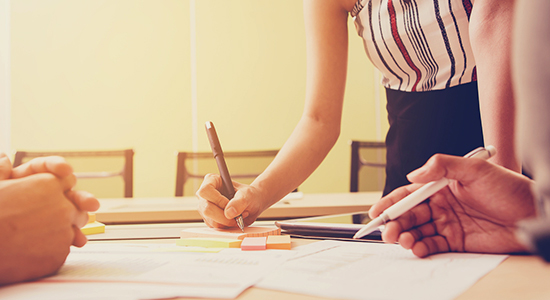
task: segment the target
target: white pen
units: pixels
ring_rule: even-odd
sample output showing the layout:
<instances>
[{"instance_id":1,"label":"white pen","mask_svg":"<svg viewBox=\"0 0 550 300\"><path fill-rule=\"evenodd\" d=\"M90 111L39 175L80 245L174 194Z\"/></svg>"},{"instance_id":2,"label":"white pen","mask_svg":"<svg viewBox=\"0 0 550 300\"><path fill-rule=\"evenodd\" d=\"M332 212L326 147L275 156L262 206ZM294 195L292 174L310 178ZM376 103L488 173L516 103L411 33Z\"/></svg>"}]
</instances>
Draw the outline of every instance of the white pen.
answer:
<instances>
[{"instance_id":1,"label":"white pen","mask_svg":"<svg viewBox=\"0 0 550 300\"><path fill-rule=\"evenodd\" d=\"M369 222L356 233L352 238L357 239L371 233L380 226L392 220L394 220L440 190L451 182L448 178L442 178L438 180L430 182L421 187L398 202L388 208L377 217ZM467 158L474 158L488 159L496 154L496 149L492 146L487 146L486 148L480 147L470 152L463 157Z\"/></svg>"}]
</instances>

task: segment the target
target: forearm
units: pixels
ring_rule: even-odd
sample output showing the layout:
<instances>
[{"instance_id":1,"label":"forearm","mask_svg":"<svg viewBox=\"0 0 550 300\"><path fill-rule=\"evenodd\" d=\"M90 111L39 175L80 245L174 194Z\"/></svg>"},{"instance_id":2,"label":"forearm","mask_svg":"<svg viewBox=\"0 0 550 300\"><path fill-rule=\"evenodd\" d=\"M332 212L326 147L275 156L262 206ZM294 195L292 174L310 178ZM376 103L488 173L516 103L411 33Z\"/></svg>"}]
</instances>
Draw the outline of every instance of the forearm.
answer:
<instances>
[{"instance_id":1,"label":"forearm","mask_svg":"<svg viewBox=\"0 0 550 300\"><path fill-rule=\"evenodd\" d=\"M515 138L514 123L515 110L510 66L511 50L511 37L513 6L513 0L477 0L472 11L470 23L470 33L472 48L476 60L481 114L485 144L495 146L499 152L491 161L514 171L521 171L521 166L514 145Z\"/></svg>"},{"instance_id":2,"label":"forearm","mask_svg":"<svg viewBox=\"0 0 550 300\"><path fill-rule=\"evenodd\" d=\"M306 99L303 116L294 131L270 166L251 184L261 192L264 209L276 202L303 182L321 163L337 140L340 131L340 127L347 69L348 31L347 27L348 11L339 1L327 0L322 1L314 0L304 1L304 17L306 33L307 62Z\"/></svg>"},{"instance_id":3,"label":"forearm","mask_svg":"<svg viewBox=\"0 0 550 300\"><path fill-rule=\"evenodd\" d=\"M339 133L339 124L327 124L304 115L291 135L274 160L269 166L251 185L259 189L263 196L265 208L269 207L290 192L296 188L312 174L315 169L319 166L337 140Z\"/></svg>"}]
</instances>

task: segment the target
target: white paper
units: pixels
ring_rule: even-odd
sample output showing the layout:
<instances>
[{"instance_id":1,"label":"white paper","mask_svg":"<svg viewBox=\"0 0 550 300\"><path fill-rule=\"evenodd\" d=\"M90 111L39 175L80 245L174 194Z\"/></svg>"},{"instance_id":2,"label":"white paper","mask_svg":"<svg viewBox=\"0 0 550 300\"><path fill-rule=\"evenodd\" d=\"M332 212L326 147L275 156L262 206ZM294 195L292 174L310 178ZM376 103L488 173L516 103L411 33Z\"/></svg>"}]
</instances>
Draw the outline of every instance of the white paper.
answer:
<instances>
[{"instance_id":1,"label":"white paper","mask_svg":"<svg viewBox=\"0 0 550 300\"><path fill-rule=\"evenodd\" d=\"M246 289L256 283L266 274L283 263L289 257L293 255L292 251L277 250L245 252L238 249L225 249L218 253L196 253L163 251L177 249L176 245L142 244L90 244L80 249L74 247L58 274L36 282L8 286L0 289L0 298L19 299L143 299L179 297L234 298Z\"/></svg>"},{"instance_id":2,"label":"white paper","mask_svg":"<svg viewBox=\"0 0 550 300\"><path fill-rule=\"evenodd\" d=\"M282 267L265 277L256 287L327 297L343 299L453 299L461 294L483 276L501 263L508 256L502 255L468 254L450 253L434 255L427 258L418 258L398 245L351 242L323 241L300 247L297 255L286 262Z\"/></svg>"}]
</instances>

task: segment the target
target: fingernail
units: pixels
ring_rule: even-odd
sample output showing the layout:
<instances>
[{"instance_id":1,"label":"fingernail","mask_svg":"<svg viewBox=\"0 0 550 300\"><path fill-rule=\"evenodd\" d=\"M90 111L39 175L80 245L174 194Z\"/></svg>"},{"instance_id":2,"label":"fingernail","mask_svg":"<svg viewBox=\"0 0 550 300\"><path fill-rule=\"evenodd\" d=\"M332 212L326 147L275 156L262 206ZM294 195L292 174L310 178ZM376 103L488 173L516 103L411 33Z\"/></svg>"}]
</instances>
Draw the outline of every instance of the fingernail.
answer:
<instances>
[{"instance_id":1,"label":"fingernail","mask_svg":"<svg viewBox=\"0 0 550 300\"><path fill-rule=\"evenodd\" d=\"M425 169L424 168L420 168L418 169L417 169L411 172L407 175L407 177L411 176L412 177L418 176L425 172Z\"/></svg>"},{"instance_id":2,"label":"fingernail","mask_svg":"<svg viewBox=\"0 0 550 300\"><path fill-rule=\"evenodd\" d=\"M226 212L225 215L230 219L231 219L237 216L237 212L235 208L233 207L229 207Z\"/></svg>"}]
</instances>

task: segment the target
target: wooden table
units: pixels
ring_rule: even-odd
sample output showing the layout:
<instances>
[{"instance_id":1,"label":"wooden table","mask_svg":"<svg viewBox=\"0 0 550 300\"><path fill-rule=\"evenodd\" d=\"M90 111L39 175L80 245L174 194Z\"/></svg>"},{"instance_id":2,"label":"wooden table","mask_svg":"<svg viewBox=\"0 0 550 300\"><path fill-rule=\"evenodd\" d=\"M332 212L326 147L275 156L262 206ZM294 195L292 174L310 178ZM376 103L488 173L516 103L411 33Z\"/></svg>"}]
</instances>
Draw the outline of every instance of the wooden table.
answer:
<instances>
[{"instance_id":1,"label":"wooden table","mask_svg":"<svg viewBox=\"0 0 550 300\"><path fill-rule=\"evenodd\" d=\"M538 257L525 255L512 255L456 299L462 300L471 299L550 299L550 266ZM97 220L108 223L185 222L203 222L196 210L198 200L193 197L183 197L179 198L140 198L100 199L103 206L97 214ZM344 194L306 194L300 199L293 199L283 200L264 212L260 217L264 219L271 219L309 217L330 214L341 214L368 210L369 207L379 199L380 193L348 193ZM163 235L167 236L176 235L181 226L200 226L200 224L187 223L182 225L170 224L157 224L149 228L152 233L146 233L142 227L147 225L113 225L119 229L119 235L128 235L130 231L135 232L137 229L144 238L148 235L159 237ZM318 297L268 290L252 287L239 296L238 300L269 299L301 300L322 299ZM293 239L293 245L312 242L312 240L300 239ZM148 240L140 242L156 243L173 242L173 240ZM94 244L112 241L93 241ZM96 239L93 235L88 238ZM162 230L163 234L159 235Z\"/></svg>"},{"instance_id":2,"label":"wooden table","mask_svg":"<svg viewBox=\"0 0 550 300\"><path fill-rule=\"evenodd\" d=\"M546 263L540 258L536 256L518 255L511 256L479 281L457 299L462 300L473 300L498 299L502 300L509 299L550 299L550 264Z\"/></svg>"},{"instance_id":3,"label":"wooden table","mask_svg":"<svg viewBox=\"0 0 550 300\"><path fill-rule=\"evenodd\" d=\"M166 197L164 198L112 198L100 199L101 207L96 213L96 219L106 224L168 223L169 222L203 222L197 210L199 200L195 197ZM319 194L304 194L299 197L289 197L280 201L265 211L259 216L258 220L272 220L318 216L359 212L366 212L381 196L381 192L361 192L359 193Z\"/></svg>"}]
</instances>

